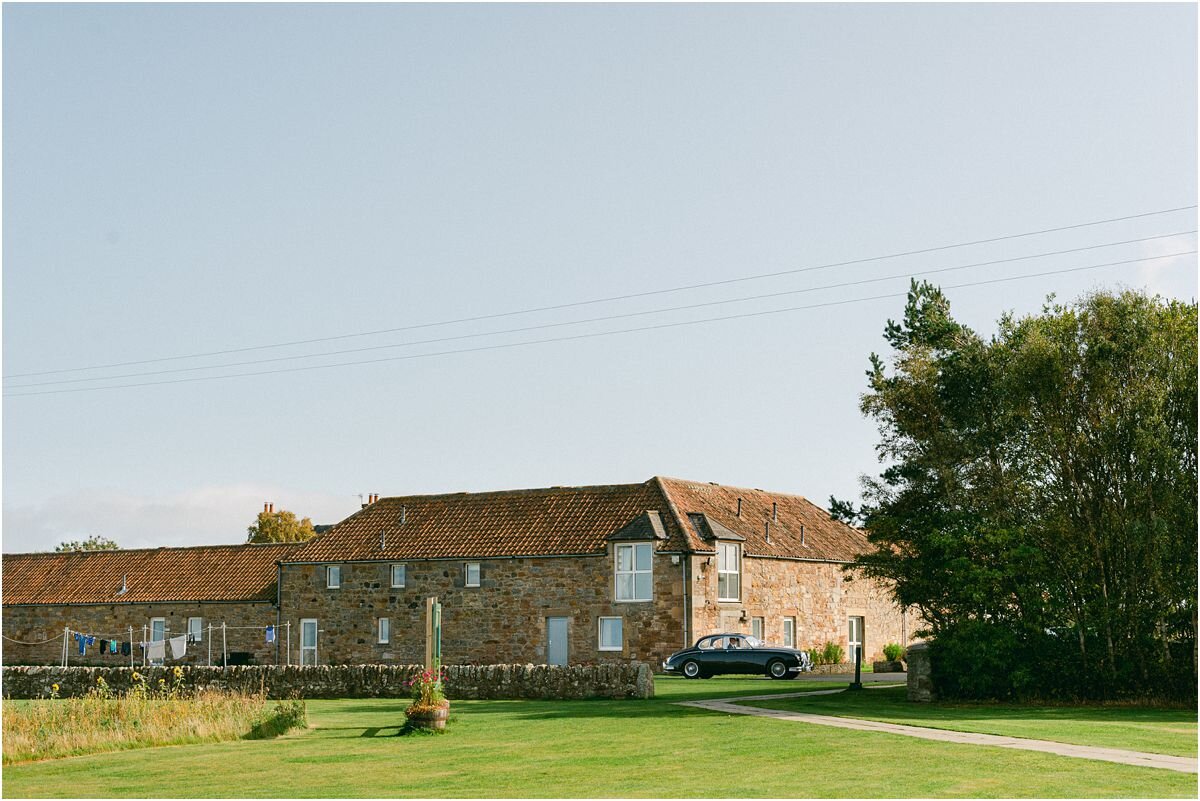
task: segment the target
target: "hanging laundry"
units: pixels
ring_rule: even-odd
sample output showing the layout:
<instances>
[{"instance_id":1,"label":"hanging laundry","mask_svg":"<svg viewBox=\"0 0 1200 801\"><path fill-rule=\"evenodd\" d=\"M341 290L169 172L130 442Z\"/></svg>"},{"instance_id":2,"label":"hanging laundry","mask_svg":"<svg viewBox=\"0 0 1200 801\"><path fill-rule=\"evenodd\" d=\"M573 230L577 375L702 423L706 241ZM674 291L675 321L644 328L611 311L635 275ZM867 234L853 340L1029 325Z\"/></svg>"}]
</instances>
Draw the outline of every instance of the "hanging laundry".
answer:
<instances>
[{"instance_id":1,"label":"hanging laundry","mask_svg":"<svg viewBox=\"0 0 1200 801\"><path fill-rule=\"evenodd\" d=\"M186 652L187 635L180 635L169 640L171 651L171 655L173 659L181 659L185 656Z\"/></svg>"},{"instance_id":2,"label":"hanging laundry","mask_svg":"<svg viewBox=\"0 0 1200 801\"><path fill-rule=\"evenodd\" d=\"M131 655L132 651L132 644L129 642L121 642L121 653L123 656L127 656Z\"/></svg>"},{"instance_id":3,"label":"hanging laundry","mask_svg":"<svg viewBox=\"0 0 1200 801\"><path fill-rule=\"evenodd\" d=\"M99 655L103 656L107 653L108 649L108 640L102 638L99 643Z\"/></svg>"},{"instance_id":4,"label":"hanging laundry","mask_svg":"<svg viewBox=\"0 0 1200 801\"><path fill-rule=\"evenodd\" d=\"M114 640L109 640L109 648L110 654L117 655L119 650L118 645L118 641Z\"/></svg>"},{"instance_id":5,"label":"hanging laundry","mask_svg":"<svg viewBox=\"0 0 1200 801\"><path fill-rule=\"evenodd\" d=\"M273 625L268 625L266 628L266 643L273 643L275 640L275 629Z\"/></svg>"},{"instance_id":6,"label":"hanging laundry","mask_svg":"<svg viewBox=\"0 0 1200 801\"><path fill-rule=\"evenodd\" d=\"M78 646L78 653L81 655L85 654L87 645L86 638L82 633L75 633L74 636Z\"/></svg>"},{"instance_id":7,"label":"hanging laundry","mask_svg":"<svg viewBox=\"0 0 1200 801\"><path fill-rule=\"evenodd\" d=\"M151 642L145 645L147 658L153 661L161 661L165 659L165 649L166 643L160 640Z\"/></svg>"},{"instance_id":8,"label":"hanging laundry","mask_svg":"<svg viewBox=\"0 0 1200 801\"><path fill-rule=\"evenodd\" d=\"M86 635L86 645L90 647L95 643L95 637L91 635Z\"/></svg>"}]
</instances>

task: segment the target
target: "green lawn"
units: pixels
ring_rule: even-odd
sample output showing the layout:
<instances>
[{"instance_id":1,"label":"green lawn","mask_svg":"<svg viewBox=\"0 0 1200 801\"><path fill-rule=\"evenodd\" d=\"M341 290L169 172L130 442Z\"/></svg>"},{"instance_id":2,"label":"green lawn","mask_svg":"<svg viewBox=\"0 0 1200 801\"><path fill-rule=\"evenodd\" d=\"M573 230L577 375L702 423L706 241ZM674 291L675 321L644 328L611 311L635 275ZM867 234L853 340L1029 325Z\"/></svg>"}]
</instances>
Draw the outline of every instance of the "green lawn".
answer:
<instances>
[{"instance_id":1,"label":"green lawn","mask_svg":"<svg viewBox=\"0 0 1200 801\"><path fill-rule=\"evenodd\" d=\"M1195 710L1146 708L1115 706L1038 706L1009 704L951 703L912 704L906 701L904 687L889 689L869 689L864 692L771 701L746 702L750 706L864 719L934 728L1012 736L1192 757L1197 756L1197 714Z\"/></svg>"},{"instance_id":2,"label":"green lawn","mask_svg":"<svg viewBox=\"0 0 1200 801\"><path fill-rule=\"evenodd\" d=\"M403 720L404 700L313 701L308 704L311 729L275 740L165 747L11 766L2 770L5 797L79 796L160 797L747 797L964 796L987 797L1195 797L1196 775L1017 751L944 743L743 716L724 715L671 704L677 700L834 687L828 683L725 679L692 682L659 678L656 700L548 702L522 701L454 702L451 728L445 736L394 736ZM871 697L888 691L867 690Z\"/></svg>"}]
</instances>

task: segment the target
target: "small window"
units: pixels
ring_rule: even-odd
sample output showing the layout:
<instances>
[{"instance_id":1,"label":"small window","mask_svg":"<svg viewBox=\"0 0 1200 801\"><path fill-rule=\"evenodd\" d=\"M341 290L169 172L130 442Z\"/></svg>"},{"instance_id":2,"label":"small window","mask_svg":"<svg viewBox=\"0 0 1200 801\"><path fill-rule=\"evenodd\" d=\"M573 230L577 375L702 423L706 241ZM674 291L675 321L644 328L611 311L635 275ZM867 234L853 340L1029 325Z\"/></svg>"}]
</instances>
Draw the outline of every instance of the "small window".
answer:
<instances>
[{"instance_id":1,"label":"small window","mask_svg":"<svg viewBox=\"0 0 1200 801\"><path fill-rule=\"evenodd\" d=\"M474 562L465 563L465 587L480 587L480 563Z\"/></svg>"},{"instance_id":2,"label":"small window","mask_svg":"<svg viewBox=\"0 0 1200 801\"><path fill-rule=\"evenodd\" d=\"M339 565L329 565L326 569L327 588L332 589L339 589L341 585L341 570Z\"/></svg>"},{"instance_id":3,"label":"small window","mask_svg":"<svg viewBox=\"0 0 1200 801\"><path fill-rule=\"evenodd\" d=\"M652 601L652 566L653 548L652 543L618 544L615 549L615 578L616 586L615 597L616 601Z\"/></svg>"},{"instance_id":4,"label":"small window","mask_svg":"<svg viewBox=\"0 0 1200 801\"><path fill-rule=\"evenodd\" d=\"M621 617L599 617L599 651L623 651L623 621Z\"/></svg>"},{"instance_id":5,"label":"small window","mask_svg":"<svg viewBox=\"0 0 1200 801\"><path fill-rule=\"evenodd\" d=\"M740 547L734 543L718 543L718 601L736 601L740 599Z\"/></svg>"},{"instance_id":6,"label":"small window","mask_svg":"<svg viewBox=\"0 0 1200 801\"><path fill-rule=\"evenodd\" d=\"M760 617L753 617L751 621L752 635L755 639L762 640L763 638L764 622L764 618Z\"/></svg>"},{"instance_id":7,"label":"small window","mask_svg":"<svg viewBox=\"0 0 1200 801\"><path fill-rule=\"evenodd\" d=\"M390 618L379 618L377 621L378 643L382 644L386 644L390 642Z\"/></svg>"},{"instance_id":8,"label":"small window","mask_svg":"<svg viewBox=\"0 0 1200 801\"><path fill-rule=\"evenodd\" d=\"M402 564L393 564L390 571L391 577L390 584L392 588L404 588L406 579L406 565Z\"/></svg>"},{"instance_id":9,"label":"small window","mask_svg":"<svg viewBox=\"0 0 1200 801\"><path fill-rule=\"evenodd\" d=\"M187 629L188 637L191 642L201 642L203 638L203 631L202 618L198 617L189 617L187 621Z\"/></svg>"},{"instance_id":10,"label":"small window","mask_svg":"<svg viewBox=\"0 0 1200 801\"><path fill-rule=\"evenodd\" d=\"M796 624L794 617L785 617L783 620L783 644L785 647L796 648L795 628Z\"/></svg>"}]
</instances>

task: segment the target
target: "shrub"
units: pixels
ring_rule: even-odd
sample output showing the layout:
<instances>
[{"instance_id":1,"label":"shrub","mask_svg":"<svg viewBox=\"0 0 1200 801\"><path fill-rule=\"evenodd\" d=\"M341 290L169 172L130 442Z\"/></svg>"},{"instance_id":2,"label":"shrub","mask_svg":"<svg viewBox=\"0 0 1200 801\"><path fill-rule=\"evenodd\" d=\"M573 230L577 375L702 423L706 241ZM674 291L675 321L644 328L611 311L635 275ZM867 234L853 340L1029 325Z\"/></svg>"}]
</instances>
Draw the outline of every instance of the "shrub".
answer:
<instances>
[{"instance_id":1,"label":"shrub","mask_svg":"<svg viewBox=\"0 0 1200 801\"><path fill-rule=\"evenodd\" d=\"M832 642L827 642L822 652L823 664L828 664L832 665L844 662L844 650L839 644Z\"/></svg>"},{"instance_id":2,"label":"shrub","mask_svg":"<svg viewBox=\"0 0 1200 801\"><path fill-rule=\"evenodd\" d=\"M805 650L814 666L825 664L822 650L817 648L810 648Z\"/></svg>"},{"instance_id":3,"label":"shrub","mask_svg":"<svg viewBox=\"0 0 1200 801\"><path fill-rule=\"evenodd\" d=\"M883 647L883 653L886 659L890 661L899 661L905 657L905 649L897 643L889 643Z\"/></svg>"}]
</instances>

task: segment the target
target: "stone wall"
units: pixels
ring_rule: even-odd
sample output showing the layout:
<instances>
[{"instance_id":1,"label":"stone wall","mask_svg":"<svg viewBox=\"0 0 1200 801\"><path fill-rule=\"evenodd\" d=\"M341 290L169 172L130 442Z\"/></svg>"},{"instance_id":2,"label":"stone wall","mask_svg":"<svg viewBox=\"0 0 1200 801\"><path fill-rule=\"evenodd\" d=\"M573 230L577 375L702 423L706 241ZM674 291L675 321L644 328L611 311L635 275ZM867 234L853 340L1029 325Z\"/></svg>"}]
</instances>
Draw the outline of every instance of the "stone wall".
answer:
<instances>
[{"instance_id":1,"label":"stone wall","mask_svg":"<svg viewBox=\"0 0 1200 801\"><path fill-rule=\"evenodd\" d=\"M615 603L612 556L479 559L480 587L465 587L464 560L405 561L405 587L390 588L390 562L341 563L341 589L327 589L325 564L283 565L281 602L282 620L291 623L290 663L298 665L300 620L307 618L318 620L317 664L346 663L409 664L425 660L425 598L436 595L442 605L444 662L459 664L547 662L547 617L568 617L568 664L644 661L656 665L684 645L682 564L673 564L670 555L656 554L653 560L653 601L636 603ZM621 617L624 642L620 651L599 650L599 617ZM377 620L383 616L390 620L390 642L378 643Z\"/></svg>"},{"instance_id":2,"label":"stone wall","mask_svg":"<svg viewBox=\"0 0 1200 801\"><path fill-rule=\"evenodd\" d=\"M264 627L276 623L276 612L273 603L175 603L3 606L3 640L3 664L61 664L63 627L92 634L98 641L83 655L79 654L74 640L69 640L68 665L129 665L129 656L99 655L99 638L129 640L129 627L133 627L134 657L136 663L142 664L141 652L135 645L143 639L143 627L149 627L151 618L164 617L167 637L186 634L188 617L201 617L203 627L214 626L211 641L206 627L201 642L189 644L186 656L181 660L168 660L171 664L207 665L211 648L213 664L220 664L222 655L221 623L226 623L225 644L227 652L247 654L254 664L273 664L276 658L276 645L266 643ZM39 645L23 645L44 640L50 641Z\"/></svg>"},{"instance_id":3,"label":"stone wall","mask_svg":"<svg viewBox=\"0 0 1200 801\"><path fill-rule=\"evenodd\" d=\"M927 642L918 642L909 646L907 650L907 700L915 702L930 702L936 698L932 678L931 662Z\"/></svg>"},{"instance_id":4,"label":"stone wall","mask_svg":"<svg viewBox=\"0 0 1200 801\"><path fill-rule=\"evenodd\" d=\"M445 684L447 696L453 699L538 699L649 698L654 696L653 673L644 662L564 667L524 665L448 666ZM409 698L410 692L406 684L422 667L413 665L359 665L351 666L185 668L182 680L184 689L210 688L249 693L265 692L271 698ZM30 698L49 697L52 684L58 684L60 697L81 696L96 685L97 678L102 676L113 691L124 692L133 684L133 672L139 673L150 688L157 687L160 678L173 683L172 668L58 667L4 667L0 684L4 698Z\"/></svg>"},{"instance_id":5,"label":"stone wall","mask_svg":"<svg viewBox=\"0 0 1200 801\"><path fill-rule=\"evenodd\" d=\"M908 629L902 612L892 601L885 586L873 580L846 574L840 564L748 557L742 559L741 601L723 602L718 600L716 559L693 555L693 639L722 631L752 632L752 618L762 617L764 626L763 639L774 644L784 644L784 617L794 617L796 622L796 648L822 648L827 641L840 644L848 657L849 616L864 617L864 663L882 658L882 647L891 642L904 644Z\"/></svg>"}]
</instances>

